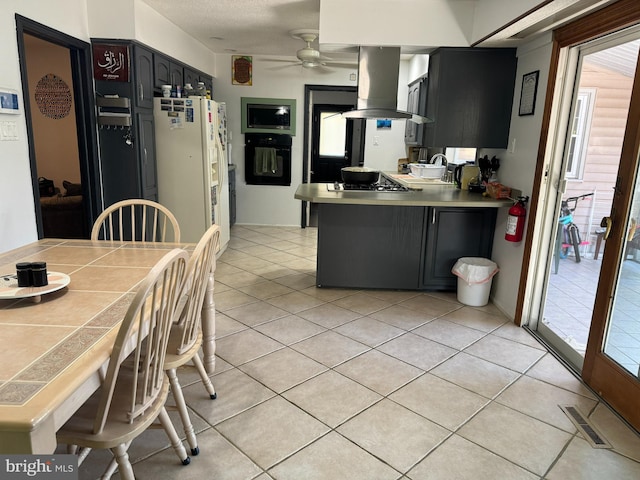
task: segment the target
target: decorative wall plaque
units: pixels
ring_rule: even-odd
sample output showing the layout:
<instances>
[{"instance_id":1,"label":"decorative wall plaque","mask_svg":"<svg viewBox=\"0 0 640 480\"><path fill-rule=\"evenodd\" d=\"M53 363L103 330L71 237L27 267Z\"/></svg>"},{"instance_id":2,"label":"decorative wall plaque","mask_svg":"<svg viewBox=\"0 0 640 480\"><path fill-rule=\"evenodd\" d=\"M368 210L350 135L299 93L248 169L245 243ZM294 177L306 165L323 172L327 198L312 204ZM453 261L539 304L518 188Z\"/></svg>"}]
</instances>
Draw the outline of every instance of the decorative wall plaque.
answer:
<instances>
[{"instance_id":1,"label":"decorative wall plaque","mask_svg":"<svg viewBox=\"0 0 640 480\"><path fill-rule=\"evenodd\" d=\"M252 86L252 56L238 56L234 55L232 58L232 84L237 85L243 85Z\"/></svg>"},{"instance_id":2,"label":"decorative wall plaque","mask_svg":"<svg viewBox=\"0 0 640 480\"><path fill-rule=\"evenodd\" d=\"M35 88L35 101L40 112L46 117L53 119L60 119L65 117L69 114L72 103L72 97L70 88L64 80L53 74L47 74L38 81Z\"/></svg>"},{"instance_id":3,"label":"decorative wall plaque","mask_svg":"<svg viewBox=\"0 0 640 480\"><path fill-rule=\"evenodd\" d=\"M129 81L129 72L130 68L129 61L129 50L127 45L93 44L93 57L94 79L101 80L127 82Z\"/></svg>"}]
</instances>

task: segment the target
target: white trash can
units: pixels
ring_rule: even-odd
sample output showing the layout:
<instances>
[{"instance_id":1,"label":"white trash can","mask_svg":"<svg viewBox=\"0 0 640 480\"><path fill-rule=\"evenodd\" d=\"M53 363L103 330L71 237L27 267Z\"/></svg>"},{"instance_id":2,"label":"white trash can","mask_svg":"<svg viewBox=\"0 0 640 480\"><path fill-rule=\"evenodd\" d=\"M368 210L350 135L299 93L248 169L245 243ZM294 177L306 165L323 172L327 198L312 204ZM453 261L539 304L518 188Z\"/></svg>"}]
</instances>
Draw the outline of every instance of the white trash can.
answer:
<instances>
[{"instance_id":1,"label":"white trash can","mask_svg":"<svg viewBox=\"0 0 640 480\"><path fill-rule=\"evenodd\" d=\"M452 273L458 277L457 286L457 298L459 302L469 306L483 306L488 303L493 277L499 270L496 263L485 258L479 257L461 257L456 263L452 269Z\"/></svg>"}]
</instances>

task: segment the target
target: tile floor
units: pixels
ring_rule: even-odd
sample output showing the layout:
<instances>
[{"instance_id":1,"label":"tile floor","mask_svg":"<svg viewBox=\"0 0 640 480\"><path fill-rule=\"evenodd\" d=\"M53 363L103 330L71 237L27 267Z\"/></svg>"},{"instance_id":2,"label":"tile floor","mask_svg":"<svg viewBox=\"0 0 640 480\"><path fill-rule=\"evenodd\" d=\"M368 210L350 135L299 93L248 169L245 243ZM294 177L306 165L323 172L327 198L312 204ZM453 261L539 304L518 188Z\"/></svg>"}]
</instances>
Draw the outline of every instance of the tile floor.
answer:
<instances>
[{"instance_id":1,"label":"tile floor","mask_svg":"<svg viewBox=\"0 0 640 480\"><path fill-rule=\"evenodd\" d=\"M210 400L190 368L179 372L202 452L187 466L180 466L161 429L147 431L133 443L129 451L138 480L163 478L232 480L395 479L640 479L640 437L619 420L602 402L524 330L513 325L493 307L473 308L456 303L455 293L433 293L320 289L314 288L316 229L234 226L230 245L219 261L216 275L217 343L218 362L214 379L218 400ZM592 449L557 405L577 405L612 445L613 449ZM81 478L96 478L110 454L95 450L81 468Z\"/></svg>"}]
</instances>

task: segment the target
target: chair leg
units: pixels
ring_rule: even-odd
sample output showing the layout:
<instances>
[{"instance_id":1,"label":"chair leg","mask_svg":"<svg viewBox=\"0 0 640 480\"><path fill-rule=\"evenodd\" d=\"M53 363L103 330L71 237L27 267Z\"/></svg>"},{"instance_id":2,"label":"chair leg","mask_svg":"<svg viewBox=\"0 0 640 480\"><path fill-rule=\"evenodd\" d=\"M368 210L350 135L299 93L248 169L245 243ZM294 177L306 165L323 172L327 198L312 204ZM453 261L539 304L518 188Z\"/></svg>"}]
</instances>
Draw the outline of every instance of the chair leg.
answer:
<instances>
[{"instance_id":1,"label":"chair leg","mask_svg":"<svg viewBox=\"0 0 640 480\"><path fill-rule=\"evenodd\" d=\"M193 426L191 422L181 387L175 369L170 369L166 371L169 378L171 389L183 426L187 441L189 443L191 450L191 454L195 456L199 454L199 450L196 437Z\"/></svg>"},{"instance_id":2,"label":"chair leg","mask_svg":"<svg viewBox=\"0 0 640 480\"><path fill-rule=\"evenodd\" d=\"M100 480L109 480L118 468L118 464L115 458L112 458L111 462L109 464L102 475L101 474ZM132 442L132 440L125 444L125 448L127 452Z\"/></svg>"},{"instance_id":3,"label":"chair leg","mask_svg":"<svg viewBox=\"0 0 640 480\"><path fill-rule=\"evenodd\" d=\"M212 383L200 358L196 353L192 359L193 363L197 370L201 378L203 384L205 388L209 394L212 400L218 398Z\"/></svg>"},{"instance_id":4,"label":"chair leg","mask_svg":"<svg viewBox=\"0 0 640 480\"><path fill-rule=\"evenodd\" d=\"M126 480L135 480L135 478L131 464L129 458L127 451L127 444L121 444L116 447L112 448L111 450L116 460L118 466L119 472L121 479Z\"/></svg>"},{"instance_id":5,"label":"chair leg","mask_svg":"<svg viewBox=\"0 0 640 480\"><path fill-rule=\"evenodd\" d=\"M160 412L158 418L161 424L170 440L171 444L183 465L188 465L190 462L190 457L188 456L186 451L176 432L174 427L165 408L163 407Z\"/></svg>"}]
</instances>

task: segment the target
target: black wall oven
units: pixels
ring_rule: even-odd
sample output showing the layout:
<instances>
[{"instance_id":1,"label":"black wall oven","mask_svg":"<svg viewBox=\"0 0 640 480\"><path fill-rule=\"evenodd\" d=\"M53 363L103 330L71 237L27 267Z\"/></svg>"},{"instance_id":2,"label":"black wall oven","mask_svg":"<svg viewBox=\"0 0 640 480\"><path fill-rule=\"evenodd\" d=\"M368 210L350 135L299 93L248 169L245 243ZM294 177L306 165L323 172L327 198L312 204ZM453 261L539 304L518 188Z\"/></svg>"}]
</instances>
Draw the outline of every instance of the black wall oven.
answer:
<instances>
[{"instance_id":1,"label":"black wall oven","mask_svg":"<svg viewBox=\"0 0 640 480\"><path fill-rule=\"evenodd\" d=\"M291 182L291 154L292 136L283 134L247 133L245 137L245 182L250 185L268 185L289 186Z\"/></svg>"}]
</instances>

